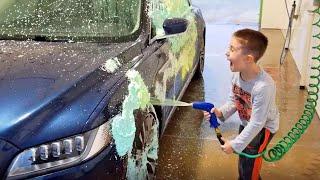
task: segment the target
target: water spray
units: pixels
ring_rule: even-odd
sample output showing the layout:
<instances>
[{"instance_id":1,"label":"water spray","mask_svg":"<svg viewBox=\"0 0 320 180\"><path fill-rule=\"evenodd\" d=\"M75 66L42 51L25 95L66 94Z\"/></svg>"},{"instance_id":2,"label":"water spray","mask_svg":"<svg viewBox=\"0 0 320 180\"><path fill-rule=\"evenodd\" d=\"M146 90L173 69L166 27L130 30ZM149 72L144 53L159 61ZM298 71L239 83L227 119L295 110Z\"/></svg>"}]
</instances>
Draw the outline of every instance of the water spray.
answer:
<instances>
[{"instance_id":1,"label":"water spray","mask_svg":"<svg viewBox=\"0 0 320 180\"><path fill-rule=\"evenodd\" d=\"M154 105L169 106L192 106L192 103L188 103L180 101L168 99L160 100L156 98L152 97L150 97L150 103Z\"/></svg>"}]
</instances>

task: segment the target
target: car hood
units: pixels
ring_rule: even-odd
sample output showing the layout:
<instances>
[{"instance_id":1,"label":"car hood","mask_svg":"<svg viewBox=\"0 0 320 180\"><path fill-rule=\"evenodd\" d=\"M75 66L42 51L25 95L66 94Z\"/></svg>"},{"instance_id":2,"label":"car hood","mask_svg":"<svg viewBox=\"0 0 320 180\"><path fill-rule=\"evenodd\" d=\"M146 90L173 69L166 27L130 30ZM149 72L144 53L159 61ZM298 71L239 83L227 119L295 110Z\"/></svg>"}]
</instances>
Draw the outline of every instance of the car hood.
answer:
<instances>
[{"instance_id":1,"label":"car hood","mask_svg":"<svg viewBox=\"0 0 320 180\"><path fill-rule=\"evenodd\" d=\"M115 84L117 80L107 73L99 69L99 68L105 61L118 55L126 49L130 47L134 43L109 44L83 43L67 43L27 41L23 42L11 41L0 41L0 138L4 139L21 148L25 148L36 144L72 134L81 132L90 115L106 93L101 91L98 85L107 84L111 87Z\"/></svg>"}]
</instances>

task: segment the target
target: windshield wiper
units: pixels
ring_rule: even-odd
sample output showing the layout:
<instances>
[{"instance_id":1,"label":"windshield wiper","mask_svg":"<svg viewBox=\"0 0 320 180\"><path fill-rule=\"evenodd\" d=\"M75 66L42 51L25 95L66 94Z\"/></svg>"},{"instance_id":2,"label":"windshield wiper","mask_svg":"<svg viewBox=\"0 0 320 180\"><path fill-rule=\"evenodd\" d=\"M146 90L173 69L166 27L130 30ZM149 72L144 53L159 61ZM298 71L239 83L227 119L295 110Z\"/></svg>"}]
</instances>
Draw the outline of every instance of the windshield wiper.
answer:
<instances>
[{"instance_id":1,"label":"windshield wiper","mask_svg":"<svg viewBox=\"0 0 320 180\"><path fill-rule=\"evenodd\" d=\"M50 42L64 42L73 43L74 41L70 39L57 38L55 37L49 36L38 35L34 36L33 38L30 38L34 41Z\"/></svg>"},{"instance_id":2,"label":"windshield wiper","mask_svg":"<svg viewBox=\"0 0 320 180\"><path fill-rule=\"evenodd\" d=\"M11 36L7 35L4 35L0 36L0 40L14 40L21 41L30 40L34 41L49 42L62 42L73 43L74 41L70 39L59 38L50 36L36 35L17 35L19 34Z\"/></svg>"}]
</instances>

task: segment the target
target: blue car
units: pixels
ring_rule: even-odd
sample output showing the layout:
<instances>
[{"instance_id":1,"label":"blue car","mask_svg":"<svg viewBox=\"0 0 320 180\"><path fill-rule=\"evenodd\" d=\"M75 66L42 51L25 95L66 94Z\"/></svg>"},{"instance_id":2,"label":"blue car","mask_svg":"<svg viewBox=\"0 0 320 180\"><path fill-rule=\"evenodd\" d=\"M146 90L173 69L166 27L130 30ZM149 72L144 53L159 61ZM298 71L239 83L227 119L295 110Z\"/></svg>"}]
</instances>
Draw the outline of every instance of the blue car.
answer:
<instances>
[{"instance_id":1,"label":"blue car","mask_svg":"<svg viewBox=\"0 0 320 180\"><path fill-rule=\"evenodd\" d=\"M199 9L191 5L190 0L32 0L2 0L0 4L0 179L132 179L154 179L158 155L158 141L174 111L174 107L153 105L149 102L152 98L161 101L167 99L179 100L193 77L201 77L204 65L205 43L205 24Z\"/></svg>"}]
</instances>

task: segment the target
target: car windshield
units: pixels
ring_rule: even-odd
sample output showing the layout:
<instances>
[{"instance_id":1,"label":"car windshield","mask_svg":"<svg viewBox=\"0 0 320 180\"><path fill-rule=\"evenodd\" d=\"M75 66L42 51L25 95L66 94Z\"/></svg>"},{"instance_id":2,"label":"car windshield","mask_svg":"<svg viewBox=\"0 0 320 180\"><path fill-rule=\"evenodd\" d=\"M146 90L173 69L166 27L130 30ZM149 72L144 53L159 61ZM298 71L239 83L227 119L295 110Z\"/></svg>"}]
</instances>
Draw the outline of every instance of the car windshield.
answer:
<instances>
[{"instance_id":1,"label":"car windshield","mask_svg":"<svg viewBox=\"0 0 320 180\"><path fill-rule=\"evenodd\" d=\"M62 39L72 40L77 39L82 39L86 40L90 39L109 38L113 39L131 35L139 29L141 12L141 0L0 0L0 39L31 39L35 38L47 40Z\"/></svg>"}]
</instances>

